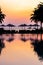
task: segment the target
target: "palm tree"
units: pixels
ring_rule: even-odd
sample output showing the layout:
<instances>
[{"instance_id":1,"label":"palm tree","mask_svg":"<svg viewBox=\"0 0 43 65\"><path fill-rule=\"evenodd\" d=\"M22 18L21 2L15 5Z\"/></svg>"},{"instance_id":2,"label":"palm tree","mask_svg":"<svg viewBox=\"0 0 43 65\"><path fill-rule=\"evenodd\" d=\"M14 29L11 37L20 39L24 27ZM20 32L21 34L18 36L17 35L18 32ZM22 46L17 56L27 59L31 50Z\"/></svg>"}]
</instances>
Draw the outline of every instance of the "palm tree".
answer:
<instances>
[{"instance_id":1,"label":"palm tree","mask_svg":"<svg viewBox=\"0 0 43 65\"><path fill-rule=\"evenodd\" d=\"M43 3L41 1L40 4L38 4L37 8L34 9L33 14L32 14L30 19L32 20L30 21L33 21L37 23L37 22L41 22L41 32L42 32L42 28L43 16ZM41 41L42 39L42 34L41 35Z\"/></svg>"},{"instance_id":2,"label":"palm tree","mask_svg":"<svg viewBox=\"0 0 43 65\"><path fill-rule=\"evenodd\" d=\"M5 18L5 14L2 13L1 8L0 9L0 23L2 23L3 22Z\"/></svg>"}]
</instances>

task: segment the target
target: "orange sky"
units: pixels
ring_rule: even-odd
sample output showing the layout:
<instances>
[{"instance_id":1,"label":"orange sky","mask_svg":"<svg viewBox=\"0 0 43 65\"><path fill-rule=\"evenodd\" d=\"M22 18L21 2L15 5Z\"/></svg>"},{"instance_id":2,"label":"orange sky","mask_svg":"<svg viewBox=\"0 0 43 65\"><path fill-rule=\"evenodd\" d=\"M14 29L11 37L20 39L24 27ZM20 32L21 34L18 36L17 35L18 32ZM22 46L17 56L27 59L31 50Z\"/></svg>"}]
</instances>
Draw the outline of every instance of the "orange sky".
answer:
<instances>
[{"instance_id":1,"label":"orange sky","mask_svg":"<svg viewBox=\"0 0 43 65\"><path fill-rule=\"evenodd\" d=\"M39 2L43 2L43 0L0 0L0 6L2 9L2 10L6 15L6 17L5 22L8 23L20 24L21 23L29 23L30 16L33 10L37 5Z\"/></svg>"}]
</instances>

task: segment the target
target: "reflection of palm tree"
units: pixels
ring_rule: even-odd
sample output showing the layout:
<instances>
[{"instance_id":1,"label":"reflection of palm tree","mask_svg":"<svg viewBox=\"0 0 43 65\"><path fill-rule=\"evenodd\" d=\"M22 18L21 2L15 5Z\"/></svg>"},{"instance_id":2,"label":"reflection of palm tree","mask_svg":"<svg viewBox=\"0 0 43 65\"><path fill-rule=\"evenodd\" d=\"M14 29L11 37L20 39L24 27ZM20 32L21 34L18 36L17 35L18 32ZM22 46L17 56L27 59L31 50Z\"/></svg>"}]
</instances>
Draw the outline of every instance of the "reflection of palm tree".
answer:
<instances>
[{"instance_id":1,"label":"reflection of palm tree","mask_svg":"<svg viewBox=\"0 0 43 65\"><path fill-rule=\"evenodd\" d=\"M43 41L34 40L36 41L32 42L32 44L34 48L34 50L37 54L39 58L39 60L43 60Z\"/></svg>"},{"instance_id":2,"label":"reflection of palm tree","mask_svg":"<svg viewBox=\"0 0 43 65\"><path fill-rule=\"evenodd\" d=\"M41 30L42 32L42 28L43 16L43 3L40 3L37 8L34 9L36 10L34 10L32 15L30 19L32 20L30 21L35 20L33 21L37 23L37 21L40 21L41 23ZM41 36L41 41L42 39L42 34Z\"/></svg>"},{"instance_id":3,"label":"reflection of palm tree","mask_svg":"<svg viewBox=\"0 0 43 65\"><path fill-rule=\"evenodd\" d=\"M3 19L5 19L5 14L2 13L1 8L0 9L0 22L1 24L3 20L4 21Z\"/></svg>"},{"instance_id":4,"label":"reflection of palm tree","mask_svg":"<svg viewBox=\"0 0 43 65\"><path fill-rule=\"evenodd\" d=\"M0 55L3 47L4 48L5 47L4 43L2 39L0 39Z\"/></svg>"}]
</instances>

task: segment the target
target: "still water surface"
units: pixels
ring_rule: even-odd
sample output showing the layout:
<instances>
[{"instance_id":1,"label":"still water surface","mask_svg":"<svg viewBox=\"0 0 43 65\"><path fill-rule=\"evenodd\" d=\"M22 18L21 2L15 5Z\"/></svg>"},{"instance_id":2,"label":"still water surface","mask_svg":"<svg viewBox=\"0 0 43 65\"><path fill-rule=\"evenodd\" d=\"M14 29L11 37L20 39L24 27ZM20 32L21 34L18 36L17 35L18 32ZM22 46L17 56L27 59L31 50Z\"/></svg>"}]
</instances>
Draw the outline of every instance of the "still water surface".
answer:
<instances>
[{"instance_id":1,"label":"still water surface","mask_svg":"<svg viewBox=\"0 0 43 65\"><path fill-rule=\"evenodd\" d=\"M31 44L33 43L32 42L37 39L39 40L40 40L40 34L38 34L38 38L37 38L37 34L2 34L4 35L0 35L0 65L34 65L32 64L37 65L43 65L43 52L40 56L40 52L38 56L38 54L39 50L37 53L36 46ZM43 36L42 34L42 38L43 40ZM42 53L43 51L43 50L41 51ZM42 44L42 46L43 46L43 45ZM40 47L40 49L41 49L41 48ZM41 58L42 58L42 59L41 60Z\"/></svg>"}]
</instances>

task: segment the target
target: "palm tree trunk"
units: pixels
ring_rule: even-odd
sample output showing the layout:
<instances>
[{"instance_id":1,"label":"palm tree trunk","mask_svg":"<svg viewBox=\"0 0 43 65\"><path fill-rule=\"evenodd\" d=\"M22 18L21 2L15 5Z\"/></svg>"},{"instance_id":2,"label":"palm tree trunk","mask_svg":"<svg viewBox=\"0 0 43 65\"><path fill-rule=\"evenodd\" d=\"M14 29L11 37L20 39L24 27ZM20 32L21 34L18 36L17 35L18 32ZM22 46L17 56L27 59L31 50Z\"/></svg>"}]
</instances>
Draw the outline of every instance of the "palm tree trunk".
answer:
<instances>
[{"instance_id":1,"label":"palm tree trunk","mask_svg":"<svg viewBox=\"0 0 43 65\"><path fill-rule=\"evenodd\" d=\"M41 42L42 40L42 21L41 23Z\"/></svg>"}]
</instances>

